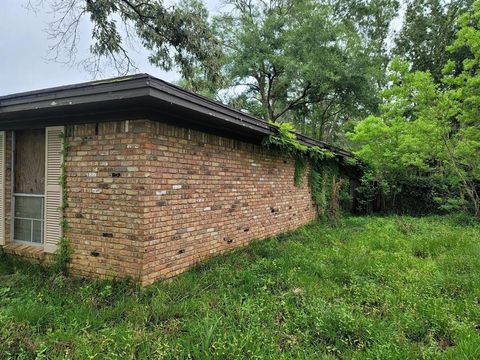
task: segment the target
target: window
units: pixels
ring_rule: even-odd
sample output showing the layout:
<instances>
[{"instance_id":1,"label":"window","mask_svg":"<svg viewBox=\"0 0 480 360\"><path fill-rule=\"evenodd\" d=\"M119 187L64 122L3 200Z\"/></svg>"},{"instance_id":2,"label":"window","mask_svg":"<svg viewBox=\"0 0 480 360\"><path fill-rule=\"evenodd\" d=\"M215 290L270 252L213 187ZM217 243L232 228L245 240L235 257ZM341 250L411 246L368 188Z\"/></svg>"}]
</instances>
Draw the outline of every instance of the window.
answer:
<instances>
[{"instance_id":1,"label":"window","mask_svg":"<svg viewBox=\"0 0 480 360\"><path fill-rule=\"evenodd\" d=\"M38 129L36 130L25 130L15 132L14 161L13 218L13 240L27 242L35 244L43 244L44 240L44 206L45 184L45 129Z\"/></svg>"},{"instance_id":2,"label":"window","mask_svg":"<svg viewBox=\"0 0 480 360\"><path fill-rule=\"evenodd\" d=\"M15 211L14 216L14 240L21 241L25 241L39 244L43 243L43 235L44 201L43 196L23 195L15 194L14 199L15 203L14 204Z\"/></svg>"}]
</instances>

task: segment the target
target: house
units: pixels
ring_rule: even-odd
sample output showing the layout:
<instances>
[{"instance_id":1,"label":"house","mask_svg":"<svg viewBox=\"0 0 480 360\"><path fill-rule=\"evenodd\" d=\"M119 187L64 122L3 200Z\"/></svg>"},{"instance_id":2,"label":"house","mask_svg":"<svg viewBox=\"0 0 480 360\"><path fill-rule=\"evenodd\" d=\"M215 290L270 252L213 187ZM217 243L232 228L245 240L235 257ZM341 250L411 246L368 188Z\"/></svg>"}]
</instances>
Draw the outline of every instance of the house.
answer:
<instances>
[{"instance_id":1,"label":"house","mask_svg":"<svg viewBox=\"0 0 480 360\"><path fill-rule=\"evenodd\" d=\"M267 237L297 227L314 219L316 212L308 186L295 187L293 181L294 161L261 145L262 139L275 133L275 128L263 121L145 74L10 95L0 97L0 245L4 251L40 261L49 261L63 236L69 240L72 251L69 268L72 273L81 276L110 277L132 277L145 285L180 273L193 264L221 252L247 244L251 240ZM299 142L331 149L337 157L351 157L350 153L298 134Z\"/></svg>"}]
</instances>

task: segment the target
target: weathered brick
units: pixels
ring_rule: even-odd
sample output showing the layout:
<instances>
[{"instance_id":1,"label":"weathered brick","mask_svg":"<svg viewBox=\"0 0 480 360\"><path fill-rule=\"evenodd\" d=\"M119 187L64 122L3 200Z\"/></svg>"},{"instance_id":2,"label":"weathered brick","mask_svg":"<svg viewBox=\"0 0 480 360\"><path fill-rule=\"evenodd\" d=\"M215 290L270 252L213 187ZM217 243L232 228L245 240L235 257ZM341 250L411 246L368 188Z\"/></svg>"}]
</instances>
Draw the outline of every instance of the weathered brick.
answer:
<instances>
[{"instance_id":1,"label":"weathered brick","mask_svg":"<svg viewBox=\"0 0 480 360\"><path fill-rule=\"evenodd\" d=\"M72 273L83 276L114 277L131 277L146 284L178 274L197 262L231 249L247 245L251 240L268 237L297 227L313 219L316 213L307 184L299 189L293 185L294 161L267 150L262 146L151 121L138 120L125 122L100 124L97 135L91 124L71 126L69 152L65 159L67 182L68 207L64 214L71 227L65 234L70 240L74 251L70 266ZM6 236L10 238L11 199L6 195ZM11 168L6 168L6 188L11 189ZM11 154L11 133L7 133L7 159ZM38 248L32 252L32 257L38 257Z\"/></svg>"}]
</instances>

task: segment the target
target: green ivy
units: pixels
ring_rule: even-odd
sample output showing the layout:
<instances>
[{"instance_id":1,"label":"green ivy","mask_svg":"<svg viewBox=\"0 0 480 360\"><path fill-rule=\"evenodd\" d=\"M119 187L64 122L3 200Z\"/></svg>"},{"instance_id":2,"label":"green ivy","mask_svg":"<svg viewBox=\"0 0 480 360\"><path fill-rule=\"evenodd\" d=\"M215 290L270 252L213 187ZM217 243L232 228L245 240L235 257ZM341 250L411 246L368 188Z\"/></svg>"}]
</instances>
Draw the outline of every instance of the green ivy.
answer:
<instances>
[{"instance_id":1,"label":"green ivy","mask_svg":"<svg viewBox=\"0 0 480 360\"><path fill-rule=\"evenodd\" d=\"M288 123L274 123L270 122L271 125L275 127L277 131L277 135L273 135L268 137L264 140L264 144L268 147L274 147L291 156L294 155L302 155L308 153L309 147L305 145L300 143L297 139L292 124Z\"/></svg>"},{"instance_id":2,"label":"green ivy","mask_svg":"<svg viewBox=\"0 0 480 360\"><path fill-rule=\"evenodd\" d=\"M297 138L292 124L288 123L269 123L276 128L277 134L266 137L263 142L263 145L270 148L275 148L290 156L294 156L298 158L311 158L315 160L320 159L330 159L334 158L334 154L329 150L321 148L318 146L308 146L300 143Z\"/></svg>"},{"instance_id":3,"label":"green ivy","mask_svg":"<svg viewBox=\"0 0 480 360\"><path fill-rule=\"evenodd\" d=\"M340 214L340 208L343 203L350 201L348 183L345 176L342 175L338 165L338 161L331 151L315 146L309 146L302 144L298 141L291 123L270 123L276 128L277 133L266 138L263 142L264 146L278 150L282 153L295 158L294 185L298 187L302 186L305 172L308 166L310 170L309 183L312 199L316 205L318 214L320 218L325 218L336 223ZM349 164L357 160L348 160Z\"/></svg>"},{"instance_id":4,"label":"green ivy","mask_svg":"<svg viewBox=\"0 0 480 360\"><path fill-rule=\"evenodd\" d=\"M305 171L307 167L307 162L305 158L301 157L296 157L295 162L294 181L294 185L297 187L302 187L304 178Z\"/></svg>"},{"instance_id":5,"label":"green ivy","mask_svg":"<svg viewBox=\"0 0 480 360\"><path fill-rule=\"evenodd\" d=\"M326 205L326 199L324 183L322 176L320 172L316 167L312 167L310 173L309 181L309 185L311 190L312 199L316 205L320 216L321 209L324 209Z\"/></svg>"}]
</instances>

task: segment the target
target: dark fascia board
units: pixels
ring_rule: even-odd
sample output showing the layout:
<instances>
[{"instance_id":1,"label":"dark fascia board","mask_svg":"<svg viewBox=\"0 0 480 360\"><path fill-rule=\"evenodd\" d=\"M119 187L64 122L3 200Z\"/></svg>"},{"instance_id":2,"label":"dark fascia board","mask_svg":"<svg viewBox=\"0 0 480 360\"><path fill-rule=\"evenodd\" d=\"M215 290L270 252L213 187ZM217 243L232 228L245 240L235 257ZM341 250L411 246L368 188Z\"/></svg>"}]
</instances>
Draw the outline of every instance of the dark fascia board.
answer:
<instances>
[{"instance_id":1,"label":"dark fascia board","mask_svg":"<svg viewBox=\"0 0 480 360\"><path fill-rule=\"evenodd\" d=\"M276 130L274 126L263 120L232 108L203 96L191 92L159 79L152 78L150 84L153 90L152 95L165 100L165 93L177 99L179 105L184 106L199 112L205 113L209 115L214 115L229 122L233 122L253 130L259 130L265 135L272 135L276 134ZM354 157L352 153L345 150L311 138L301 134L296 133L298 140L302 143L309 146L318 146L329 150L340 156L347 157ZM168 102L172 98L168 98Z\"/></svg>"},{"instance_id":2,"label":"dark fascia board","mask_svg":"<svg viewBox=\"0 0 480 360\"><path fill-rule=\"evenodd\" d=\"M22 93L0 96L0 121L9 114L31 110L52 109L64 106L68 106L86 104L144 96L148 96L149 93L147 77L142 74L130 77L118 78L95 82L90 82L26 92Z\"/></svg>"},{"instance_id":3,"label":"dark fascia board","mask_svg":"<svg viewBox=\"0 0 480 360\"><path fill-rule=\"evenodd\" d=\"M194 112L207 118L224 123L225 127L229 126L259 136L267 136L276 134L276 128L265 121L174 85L146 74L140 74L124 77L51 88L3 96L0 96L0 127L17 125L21 128L21 124L33 119L40 125L43 119L47 122L50 115L57 114L63 110L73 109L81 114L82 109L88 109L88 114L93 115L92 107L98 106L99 113L104 112L107 107L113 107L128 101L133 102L148 99L157 101L159 105L166 104L181 111ZM318 146L329 150L338 156L348 158L353 157L352 153L297 133L298 140L302 143L309 146ZM81 123L81 120L69 120L68 123Z\"/></svg>"},{"instance_id":4,"label":"dark fascia board","mask_svg":"<svg viewBox=\"0 0 480 360\"><path fill-rule=\"evenodd\" d=\"M153 79L151 83L151 96L157 99L174 104L183 108L187 108L196 112L219 119L231 124L237 125L256 132L266 135L271 135L275 133L273 127L266 122L239 111L230 108L224 105L193 93L187 91L157 79Z\"/></svg>"}]
</instances>

